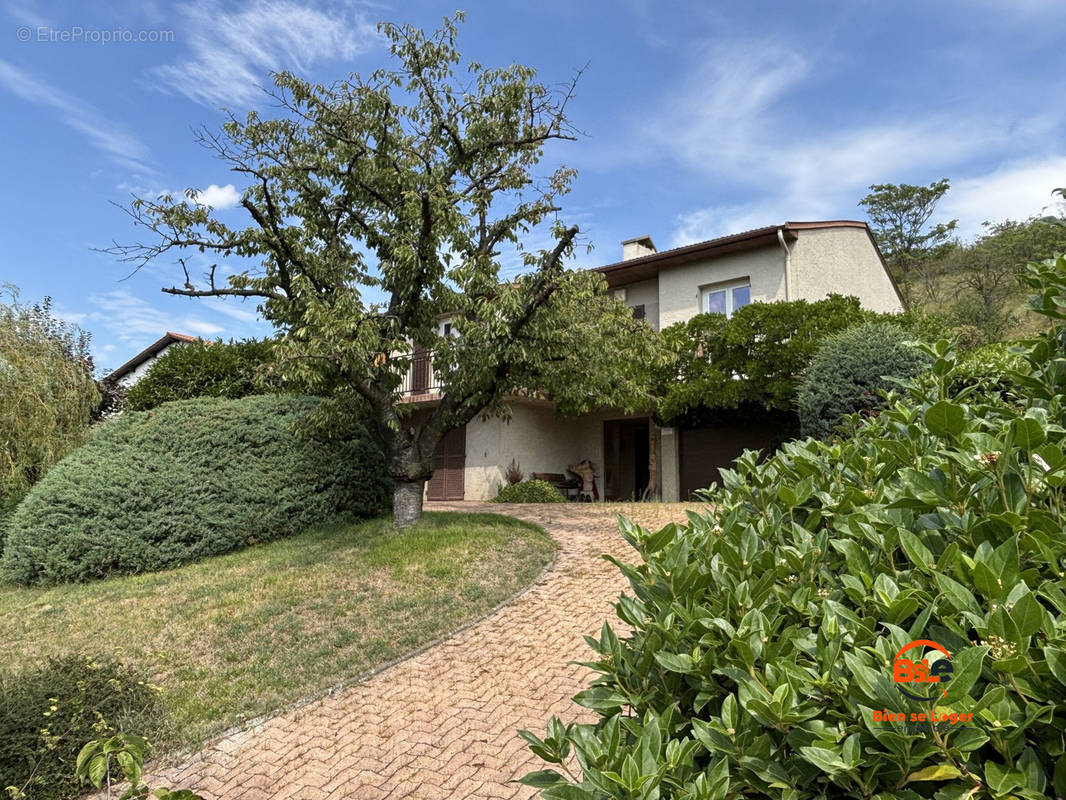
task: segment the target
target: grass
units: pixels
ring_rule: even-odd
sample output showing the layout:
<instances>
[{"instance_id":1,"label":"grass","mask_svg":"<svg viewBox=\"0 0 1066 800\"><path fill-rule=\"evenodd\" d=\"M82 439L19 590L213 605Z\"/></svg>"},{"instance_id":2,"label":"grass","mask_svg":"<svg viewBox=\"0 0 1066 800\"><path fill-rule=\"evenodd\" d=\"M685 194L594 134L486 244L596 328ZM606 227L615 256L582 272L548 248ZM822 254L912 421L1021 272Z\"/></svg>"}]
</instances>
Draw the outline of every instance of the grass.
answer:
<instances>
[{"instance_id":1,"label":"grass","mask_svg":"<svg viewBox=\"0 0 1066 800\"><path fill-rule=\"evenodd\" d=\"M82 652L113 656L146 669L160 687L167 714L165 745L193 749L218 732L320 692L403 655L481 615L530 583L551 559L556 545L538 526L494 514L428 513L419 525L397 534L386 520L332 525L279 541L172 570L93 583L34 589L0 584L0 670L9 670L46 656Z\"/></svg>"}]
</instances>

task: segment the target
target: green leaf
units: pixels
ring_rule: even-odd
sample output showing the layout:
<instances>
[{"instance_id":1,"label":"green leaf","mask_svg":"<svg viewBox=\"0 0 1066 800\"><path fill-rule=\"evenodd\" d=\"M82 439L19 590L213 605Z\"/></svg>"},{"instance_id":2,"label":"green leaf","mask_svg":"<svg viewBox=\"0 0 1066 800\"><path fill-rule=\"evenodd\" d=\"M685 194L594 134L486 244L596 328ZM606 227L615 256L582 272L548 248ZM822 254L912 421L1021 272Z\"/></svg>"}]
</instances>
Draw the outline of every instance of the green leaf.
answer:
<instances>
[{"instance_id":1,"label":"green leaf","mask_svg":"<svg viewBox=\"0 0 1066 800\"><path fill-rule=\"evenodd\" d=\"M831 775L835 775L848 769L848 765L842 761L839 753L835 750L814 746L804 746L799 748L804 758L823 771Z\"/></svg>"},{"instance_id":2,"label":"green leaf","mask_svg":"<svg viewBox=\"0 0 1066 800\"><path fill-rule=\"evenodd\" d=\"M1042 626L1044 619L1044 613L1043 608L1036 599L1032 592L1028 592L1016 602L1011 610L1010 614L1022 636L1029 636L1037 632Z\"/></svg>"},{"instance_id":3,"label":"green leaf","mask_svg":"<svg viewBox=\"0 0 1066 800\"><path fill-rule=\"evenodd\" d=\"M691 655L685 654L675 654L663 652L656 652L654 656L657 662L669 671L681 673L690 673L695 671L695 662Z\"/></svg>"},{"instance_id":4,"label":"green leaf","mask_svg":"<svg viewBox=\"0 0 1066 800\"><path fill-rule=\"evenodd\" d=\"M951 780L958 777L962 774L957 767L949 763L944 764L935 765L924 768L910 774L905 779L904 784L913 782Z\"/></svg>"},{"instance_id":5,"label":"green leaf","mask_svg":"<svg viewBox=\"0 0 1066 800\"><path fill-rule=\"evenodd\" d=\"M925 413L926 424L932 434L943 437L955 437L965 429L966 415L963 407L948 401L939 401L928 408Z\"/></svg>"},{"instance_id":6,"label":"green leaf","mask_svg":"<svg viewBox=\"0 0 1066 800\"><path fill-rule=\"evenodd\" d=\"M565 783L566 779L559 773L553 770L541 770L528 773L519 779L519 783L537 788L544 788L561 783Z\"/></svg>"},{"instance_id":7,"label":"green leaf","mask_svg":"<svg viewBox=\"0 0 1066 800\"><path fill-rule=\"evenodd\" d=\"M1047 441L1043 425L1032 417L1022 417L1012 421L1010 425L1010 432L1013 436L1015 443L1024 450L1030 451Z\"/></svg>"},{"instance_id":8,"label":"green leaf","mask_svg":"<svg viewBox=\"0 0 1066 800\"><path fill-rule=\"evenodd\" d=\"M916 535L909 531L901 529L899 533L901 545L909 560L916 566L923 571L928 571L936 561L931 552L921 541Z\"/></svg>"},{"instance_id":9,"label":"green leaf","mask_svg":"<svg viewBox=\"0 0 1066 800\"><path fill-rule=\"evenodd\" d=\"M956 654L952 660L953 668L952 678L945 687L949 703L958 703L961 698L967 696L979 677L982 669L984 658L989 649L987 646L972 646L964 649Z\"/></svg>"}]
</instances>

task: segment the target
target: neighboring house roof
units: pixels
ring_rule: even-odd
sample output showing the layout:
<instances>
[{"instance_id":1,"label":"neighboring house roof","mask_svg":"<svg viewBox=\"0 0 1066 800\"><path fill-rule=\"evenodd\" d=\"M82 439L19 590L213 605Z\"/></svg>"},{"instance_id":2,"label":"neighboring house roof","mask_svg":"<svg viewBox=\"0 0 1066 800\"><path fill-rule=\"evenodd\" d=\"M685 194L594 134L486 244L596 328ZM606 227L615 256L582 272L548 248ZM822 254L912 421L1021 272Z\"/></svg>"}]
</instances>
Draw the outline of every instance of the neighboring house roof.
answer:
<instances>
[{"instance_id":1,"label":"neighboring house roof","mask_svg":"<svg viewBox=\"0 0 1066 800\"><path fill-rule=\"evenodd\" d=\"M754 229L672 249L641 256L599 267L594 270L604 274L610 286L619 286L656 277L663 268L742 251L778 244L778 231L789 241L797 240L801 231L834 228L858 228L866 231L883 264L883 260L867 224L861 221L845 220L791 222Z\"/></svg>"},{"instance_id":2,"label":"neighboring house roof","mask_svg":"<svg viewBox=\"0 0 1066 800\"><path fill-rule=\"evenodd\" d=\"M199 341L198 337L168 331L165 335L106 376L105 380L119 380L175 343L187 343Z\"/></svg>"}]
</instances>

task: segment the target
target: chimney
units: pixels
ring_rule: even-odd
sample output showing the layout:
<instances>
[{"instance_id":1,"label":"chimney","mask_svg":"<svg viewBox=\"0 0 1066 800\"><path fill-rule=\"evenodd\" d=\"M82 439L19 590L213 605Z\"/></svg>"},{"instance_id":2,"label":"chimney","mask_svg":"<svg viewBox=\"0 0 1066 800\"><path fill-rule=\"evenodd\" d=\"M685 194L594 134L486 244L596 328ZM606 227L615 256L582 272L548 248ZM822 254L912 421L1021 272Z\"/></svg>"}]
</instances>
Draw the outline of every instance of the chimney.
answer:
<instances>
[{"instance_id":1,"label":"chimney","mask_svg":"<svg viewBox=\"0 0 1066 800\"><path fill-rule=\"evenodd\" d=\"M645 235L626 240L622 242L623 251L622 260L625 261L657 253L657 250L650 236Z\"/></svg>"}]
</instances>

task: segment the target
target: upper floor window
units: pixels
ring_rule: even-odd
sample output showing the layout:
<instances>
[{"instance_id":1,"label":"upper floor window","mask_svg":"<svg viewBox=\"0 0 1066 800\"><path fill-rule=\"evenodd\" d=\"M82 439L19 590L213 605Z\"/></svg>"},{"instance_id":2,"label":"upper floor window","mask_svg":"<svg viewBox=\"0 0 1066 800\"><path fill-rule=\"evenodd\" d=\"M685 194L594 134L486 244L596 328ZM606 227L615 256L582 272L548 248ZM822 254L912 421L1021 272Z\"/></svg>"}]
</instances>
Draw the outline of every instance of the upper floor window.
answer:
<instances>
[{"instance_id":1,"label":"upper floor window","mask_svg":"<svg viewBox=\"0 0 1066 800\"><path fill-rule=\"evenodd\" d=\"M735 311L750 303L750 284L747 278L743 280L710 285L701 288L701 309L703 313L719 313L731 317Z\"/></svg>"}]
</instances>

